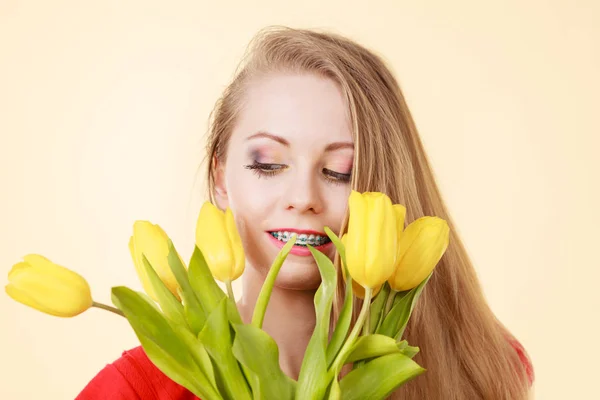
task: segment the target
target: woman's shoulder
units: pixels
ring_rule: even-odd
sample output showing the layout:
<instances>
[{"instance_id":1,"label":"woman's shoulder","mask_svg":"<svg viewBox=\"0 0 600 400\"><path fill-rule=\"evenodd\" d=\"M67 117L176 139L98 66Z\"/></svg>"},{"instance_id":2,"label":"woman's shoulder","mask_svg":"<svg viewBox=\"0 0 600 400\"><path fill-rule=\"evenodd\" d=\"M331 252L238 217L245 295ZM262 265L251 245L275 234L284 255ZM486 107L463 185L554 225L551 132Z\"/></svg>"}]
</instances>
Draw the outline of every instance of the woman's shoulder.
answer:
<instances>
[{"instance_id":1,"label":"woman's shoulder","mask_svg":"<svg viewBox=\"0 0 600 400\"><path fill-rule=\"evenodd\" d=\"M509 337L509 341L512 346L515 350L524 366L528 377L530 386L533 384L535 377L533 365L525 349L521 343L517 339L513 337Z\"/></svg>"},{"instance_id":2,"label":"woman's shoulder","mask_svg":"<svg viewBox=\"0 0 600 400\"><path fill-rule=\"evenodd\" d=\"M163 373L149 360L142 347L139 346L123 352L121 357L112 363L105 366L86 386L75 400L95 400L99 399L124 400L144 400L148 399L165 400L199 400L196 396L180 385L173 381Z\"/></svg>"}]
</instances>

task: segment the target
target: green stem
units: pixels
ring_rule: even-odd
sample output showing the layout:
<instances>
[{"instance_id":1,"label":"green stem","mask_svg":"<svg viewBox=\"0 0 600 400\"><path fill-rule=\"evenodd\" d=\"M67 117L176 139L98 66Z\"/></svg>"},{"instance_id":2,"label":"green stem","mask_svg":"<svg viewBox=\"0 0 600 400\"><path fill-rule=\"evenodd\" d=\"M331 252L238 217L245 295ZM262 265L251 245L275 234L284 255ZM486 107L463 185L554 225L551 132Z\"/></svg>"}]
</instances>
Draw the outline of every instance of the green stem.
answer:
<instances>
[{"instance_id":1,"label":"green stem","mask_svg":"<svg viewBox=\"0 0 600 400\"><path fill-rule=\"evenodd\" d=\"M368 310L370 305L373 291L373 289L369 288L365 288L365 296L361 310L358 318L351 332L343 346L339 352L331 366L330 371L336 372L340 371L343 364L354 344L359 332L363 325L368 314Z\"/></svg>"},{"instance_id":2,"label":"green stem","mask_svg":"<svg viewBox=\"0 0 600 400\"><path fill-rule=\"evenodd\" d=\"M125 317L124 313L120 310L117 308L107 305L100 303L94 301L92 304L92 307L94 307L106 310L115 314Z\"/></svg>"},{"instance_id":3,"label":"green stem","mask_svg":"<svg viewBox=\"0 0 600 400\"><path fill-rule=\"evenodd\" d=\"M387 316L387 315L391 309L395 298L398 292L392 289L390 289L390 292L389 292L383 316Z\"/></svg>"},{"instance_id":4,"label":"green stem","mask_svg":"<svg viewBox=\"0 0 600 400\"><path fill-rule=\"evenodd\" d=\"M235 304L235 298L232 287L232 284L231 280L226 280L225 283L229 299L230 298Z\"/></svg>"},{"instance_id":5,"label":"green stem","mask_svg":"<svg viewBox=\"0 0 600 400\"><path fill-rule=\"evenodd\" d=\"M261 329L263 324L267 307L274 285L277 276L282 266L284 261L295 243L296 238L296 234L294 234L280 251L280 252L274 261L270 269L264 282L255 305L252 320L252 325Z\"/></svg>"},{"instance_id":6,"label":"green stem","mask_svg":"<svg viewBox=\"0 0 600 400\"><path fill-rule=\"evenodd\" d=\"M391 309L395 298L398 292L390 288L390 293L389 291L387 296L386 303L386 304L383 311L379 316L378 322L374 332L378 332L385 318Z\"/></svg>"},{"instance_id":7,"label":"green stem","mask_svg":"<svg viewBox=\"0 0 600 400\"><path fill-rule=\"evenodd\" d=\"M368 312L366 313L365 322L363 326L362 335L365 336L369 334L370 332L370 312Z\"/></svg>"}]
</instances>

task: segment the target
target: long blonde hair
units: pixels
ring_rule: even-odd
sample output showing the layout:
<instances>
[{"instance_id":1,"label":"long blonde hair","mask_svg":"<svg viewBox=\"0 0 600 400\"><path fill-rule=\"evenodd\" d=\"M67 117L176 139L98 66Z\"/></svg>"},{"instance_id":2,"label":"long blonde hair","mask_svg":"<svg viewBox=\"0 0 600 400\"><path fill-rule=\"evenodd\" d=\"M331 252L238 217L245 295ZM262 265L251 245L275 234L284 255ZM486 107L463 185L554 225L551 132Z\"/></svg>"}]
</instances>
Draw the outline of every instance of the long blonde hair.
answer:
<instances>
[{"instance_id":1,"label":"long blonde hair","mask_svg":"<svg viewBox=\"0 0 600 400\"><path fill-rule=\"evenodd\" d=\"M525 368L509 341L513 337L495 316L486 302L472 264L458 235L440 193L414 122L398 83L381 58L354 41L337 34L277 26L272 26L260 31L251 42L231 84L227 87L212 112L207 146L209 195L214 200L214 160L226 158L226 147L240 108L240 104L247 82L259 75L280 71L317 74L332 79L340 86L345 97L351 118L355 145L355 157L351 187L356 191L383 191L396 203L406 205L406 223L423 216L437 216L446 220L450 227L450 244L420 298L404 335L410 344L422 348L414 359L428 371L397 390L391 398L416 399L504 399L517 400L527 398L528 381ZM340 277L333 315L336 321L344 292L344 282ZM358 299L353 309L360 310L361 303Z\"/></svg>"}]
</instances>

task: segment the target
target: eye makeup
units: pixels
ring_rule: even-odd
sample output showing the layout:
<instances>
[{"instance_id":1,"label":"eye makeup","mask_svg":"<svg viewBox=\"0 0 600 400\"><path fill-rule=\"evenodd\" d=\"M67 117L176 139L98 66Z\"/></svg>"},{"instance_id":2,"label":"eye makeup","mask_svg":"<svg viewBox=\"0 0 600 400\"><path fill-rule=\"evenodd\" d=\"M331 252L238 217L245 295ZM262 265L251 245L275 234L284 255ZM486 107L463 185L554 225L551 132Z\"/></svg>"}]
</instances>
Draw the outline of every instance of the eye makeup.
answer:
<instances>
[{"instance_id":1,"label":"eye makeup","mask_svg":"<svg viewBox=\"0 0 600 400\"><path fill-rule=\"evenodd\" d=\"M256 148L251 148L249 152L249 159L251 160L251 164L244 165L245 168L254 172L259 178L262 176L272 176L281 171L287 168L287 165L281 163L282 157L280 153L264 147L258 147Z\"/></svg>"},{"instance_id":2,"label":"eye makeup","mask_svg":"<svg viewBox=\"0 0 600 400\"><path fill-rule=\"evenodd\" d=\"M283 163L283 158L280 152L274 150L268 146L254 147L249 149L248 157L250 164L244 165L244 168L252 171L259 177L271 177L289 168L289 165ZM351 156L343 155L337 155L335 156L328 156L320 172L325 180L334 184L345 184L350 182L351 178L353 160Z\"/></svg>"}]
</instances>

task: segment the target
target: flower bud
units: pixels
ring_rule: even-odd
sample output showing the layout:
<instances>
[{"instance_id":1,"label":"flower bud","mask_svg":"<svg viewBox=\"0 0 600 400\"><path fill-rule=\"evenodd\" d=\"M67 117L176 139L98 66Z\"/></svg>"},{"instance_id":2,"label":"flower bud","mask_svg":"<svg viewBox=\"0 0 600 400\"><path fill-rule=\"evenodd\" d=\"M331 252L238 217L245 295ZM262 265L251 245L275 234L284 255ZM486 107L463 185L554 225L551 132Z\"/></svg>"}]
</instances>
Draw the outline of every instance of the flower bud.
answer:
<instances>
[{"instance_id":1,"label":"flower bud","mask_svg":"<svg viewBox=\"0 0 600 400\"><path fill-rule=\"evenodd\" d=\"M8 275L9 284L5 286L6 293L16 301L50 315L62 317L73 317L85 311L92 306L93 302L89 285L83 277L75 272L54 263L41 255L30 254L24 257L24 261L14 265Z\"/></svg>"},{"instance_id":2,"label":"flower bud","mask_svg":"<svg viewBox=\"0 0 600 400\"><path fill-rule=\"evenodd\" d=\"M139 278L146 293L156 301L158 300L144 267L142 255L144 255L161 280L173 295L180 301L180 296L178 292L179 285L172 271L168 262L169 248L169 239L166 233L160 226L147 221L135 221L133 228L133 234L130 239L129 244L129 249Z\"/></svg>"},{"instance_id":3,"label":"flower bud","mask_svg":"<svg viewBox=\"0 0 600 400\"><path fill-rule=\"evenodd\" d=\"M385 282L394 272L396 258L398 237L396 219L396 212L389 197L382 193L374 192L359 193L353 190L349 198L349 219L347 236L345 240L347 265L349 273L356 282L364 287L374 289Z\"/></svg>"},{"instance_id":4,"label":"flower bud","mask_svg":"<svg viewBox=\"0 0 600 400\"><path fill-rule=\"evenodd\" d=\"M202 253L213 276L218 280L222 282L233 281L243 274L245 266L245 256L240 235L237 229L232 211L228 207L225 212L220 210L210 202L205 202L201 209L197 222L196 233L196 245Z\"/></svg>"},{"instance_id":5,"label":"flower bud","mask_svg":"<svg viewBox=\"0 0 600 400\"><path fill-rule=\"evenodd\" d=\"M449 227L446 221L440 218L431 216L425 216L414 221L405 229L400 238L398 252L399 256L394 272L388 281L392 289L398 291L404 291L409 290L419 285L431 272L435 267L443 255L447 248L449 243Z\"/></svg>"},{"instance_id":6,"label":"flower bud","mask_svg":"<svg viewBox=\"0 0 600 400\"><path fill-rule=\"evenodd\" d=\"M364 299L365 295L365 288L364 288L359 284L356 281L352 280L352 284L353 292L355 296L361 299ZM383 285L378 285L373 291L372 297L374 298L379 292L381 290L382 286ZM344 245L344 247L346 246L346 242L345 242L347 235L348 234L344 234L340 239ZM345 283L346 279L346 272L344 267L342 265L342 273L344 281Z\"/></svg>"}]
</instances>

